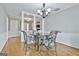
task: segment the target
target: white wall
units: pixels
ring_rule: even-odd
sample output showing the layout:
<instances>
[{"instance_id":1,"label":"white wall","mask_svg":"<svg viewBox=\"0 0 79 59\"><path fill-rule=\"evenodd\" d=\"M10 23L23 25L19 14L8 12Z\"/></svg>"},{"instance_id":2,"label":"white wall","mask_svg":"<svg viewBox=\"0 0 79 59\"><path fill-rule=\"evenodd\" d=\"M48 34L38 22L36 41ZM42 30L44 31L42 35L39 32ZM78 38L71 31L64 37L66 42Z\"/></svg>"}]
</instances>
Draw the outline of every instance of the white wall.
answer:
<instances>
[{"instance_id":1,"label":"white wall","mask_svg":"<svg viewBox=\"0 0 79 59\"><path fill-rule=\"evenodd\" d=\"M7 31L6 27L7 23L6 20L7 22L6 17L7 19L6 15L3 10L1 6L0 7L0 51L1 51L5 44L7 40Z\"/></svg>"},{"instance_id":2,"label":"white wall","mask_svg":"<svg viewBox=\"0 0 79 59\"><path fill-rule=\"evenodd\" d=\"M73 47L79 48L79 5L77 5L73 7L68 9L64 10L61 12L57 14L49 16L46 20L45 23L45 31L58 30L62 32L62 33L58 35L57 41L61 43L63 43Z\"/></svg>"},{"instance_id":3,"label":"white wall","mask_svg":"<svg viewBox=\"0 0 79 59\"><path fill-rule=\"evenodd\" d=\"M13 19L9 19L9 24L10 22L9 27L8 36L10 37L14 37L19 36L20 32L19 34L19 27L20 23L19 25L19 20Z\"/></svg>"}]
</instances>

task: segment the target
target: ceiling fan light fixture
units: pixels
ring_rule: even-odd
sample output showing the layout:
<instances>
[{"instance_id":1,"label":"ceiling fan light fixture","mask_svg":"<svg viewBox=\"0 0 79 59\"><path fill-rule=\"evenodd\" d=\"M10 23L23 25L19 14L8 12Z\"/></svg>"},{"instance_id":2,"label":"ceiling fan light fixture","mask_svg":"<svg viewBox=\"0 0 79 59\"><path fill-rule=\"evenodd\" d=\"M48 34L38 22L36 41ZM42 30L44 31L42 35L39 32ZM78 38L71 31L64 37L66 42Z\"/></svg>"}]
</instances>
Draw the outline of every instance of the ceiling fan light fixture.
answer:
<instances>
[{"instance_id":1,"label":"ceiling fan light fixture","mask_svg":"<svg viewBox=\"0 0 79 59\"><path fill-rule=\"evenodd\" d=\"M48 9L44 6L47 4L43 3L43 5L42 9L38 10L37 9L37 14L41 16L43 17L41 18L45 18L47 16L49 16L47 15L51 12L51 8L48 8Z\"/></svg>"}]
</instances>

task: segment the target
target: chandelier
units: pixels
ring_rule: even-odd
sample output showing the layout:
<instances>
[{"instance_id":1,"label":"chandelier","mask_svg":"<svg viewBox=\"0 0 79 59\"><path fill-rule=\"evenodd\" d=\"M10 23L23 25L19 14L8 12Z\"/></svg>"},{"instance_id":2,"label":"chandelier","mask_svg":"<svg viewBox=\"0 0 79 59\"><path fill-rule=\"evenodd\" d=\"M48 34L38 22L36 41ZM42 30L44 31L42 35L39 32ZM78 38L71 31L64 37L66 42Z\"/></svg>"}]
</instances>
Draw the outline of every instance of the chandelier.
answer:
<instances>
[{"instance_id":1,"label":"chandelier","mask_svg":"<svg viewBox=\"0 0 79 59\"><path fill-rule=\"evenodd\" d=\"M45 18L47 15L48 17L48 15L51 11L51 9L49 7L47 10L46 5L47 4L43 3L43 7L39 10L37 10L37 14L41 16L43 18Z\"/></svg>"}]
</instances>

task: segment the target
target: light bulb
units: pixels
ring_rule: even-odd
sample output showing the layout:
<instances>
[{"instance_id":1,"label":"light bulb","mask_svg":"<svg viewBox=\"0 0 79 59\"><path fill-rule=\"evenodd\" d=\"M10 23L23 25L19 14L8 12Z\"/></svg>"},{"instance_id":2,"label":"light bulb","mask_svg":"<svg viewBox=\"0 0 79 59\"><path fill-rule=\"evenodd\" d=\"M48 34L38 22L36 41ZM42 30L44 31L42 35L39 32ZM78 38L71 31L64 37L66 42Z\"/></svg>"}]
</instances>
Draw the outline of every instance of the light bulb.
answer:
<instances>
[{"instance_id":1,"label":"light bulb","mask_svg":"<svg viewBox=\"0 0 79 59\"><path fill-rule=\"evenodd\" d=\"M46 15L48 15L48 11L46 11Z\"/></svg>"},{"instance_id":2,"label":"light bulb","mask_svg":"<svg viewBox=\"0 0 79 59\"><path fill-rule=\"evenodd\" d=\"M37 9L37 13L40 13L42 11L38 10Z\"/></svg>"},{"instance_id":3,"label":"light bulb","mask_svg":"<svg viewBox=\"0 0 79 59\"><path fill-rule=\"evenodd\" d=\"M49 12L51 12L51 9L49 8L46 10Z\"/></svg>"},{"instance_id":4,"label":"light bulb","mask_svg":"<svg viewBox=\"0 0 79 59\"><path fill-rule=\"evenodd\" d=\"M41 15L44 13L40 12L40 16Z\"/></svg>"}]
</instances>

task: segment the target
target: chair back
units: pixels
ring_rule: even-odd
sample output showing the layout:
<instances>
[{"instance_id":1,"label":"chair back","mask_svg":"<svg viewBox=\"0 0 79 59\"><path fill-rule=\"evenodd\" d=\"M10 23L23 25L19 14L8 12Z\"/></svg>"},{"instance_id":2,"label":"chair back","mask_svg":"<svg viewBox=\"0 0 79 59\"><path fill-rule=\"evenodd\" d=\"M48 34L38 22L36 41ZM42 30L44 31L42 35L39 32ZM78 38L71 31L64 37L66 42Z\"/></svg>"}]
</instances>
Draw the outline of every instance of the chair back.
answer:
<instances>
[{"instance_id":1,"label":"chair back","mask_svg":"<svg viewBox=\"0 0 79 59\"><path fill-rule=\"evenodd\" d=\"M59 31L51 31L49 35L49 39L55 40L57 35Z\"/></svg>"},{"instance_id":2,"label":"chair back","mask_svg":"<svg viewBox=\"0 0 79 59\"><path fill-rule=\"evenodd\" d=\"M55 45L56 39L56 37L59 31L52 31L49 33L50 34L46 36L47 43L47 47L50 48Z\"/></svg>"}]
</instances>

